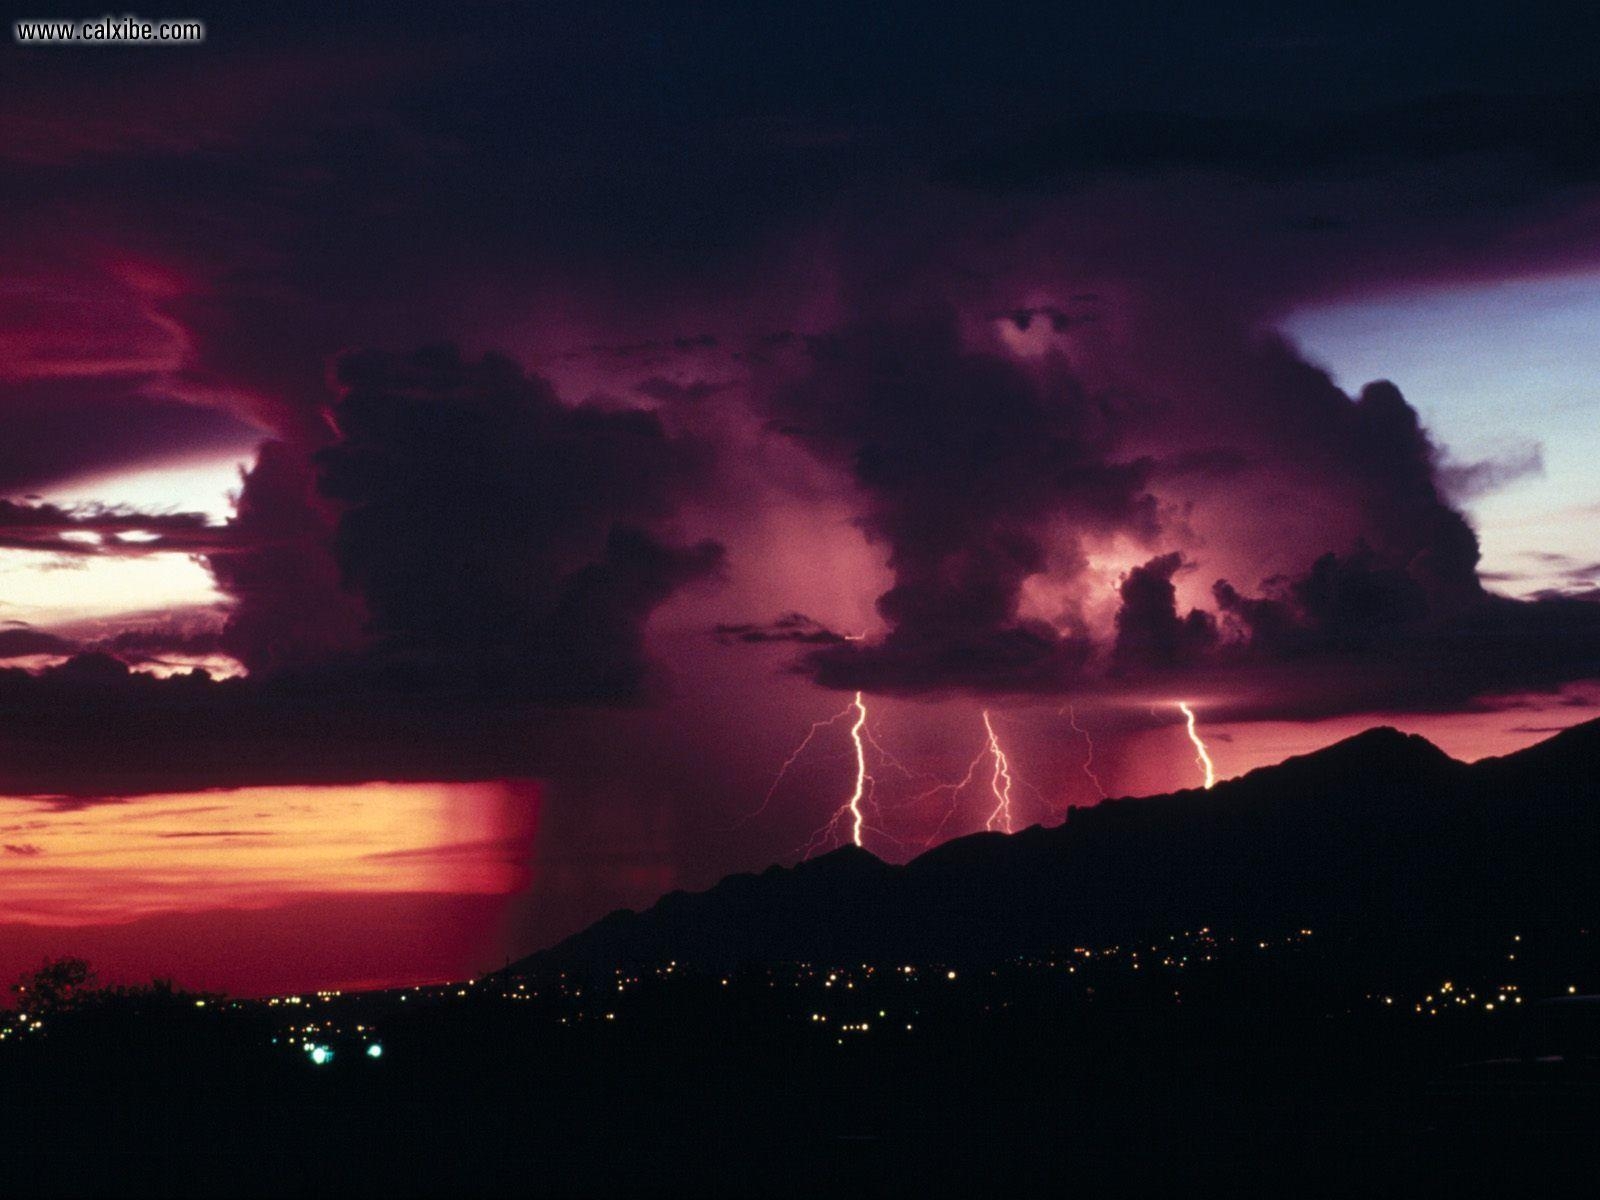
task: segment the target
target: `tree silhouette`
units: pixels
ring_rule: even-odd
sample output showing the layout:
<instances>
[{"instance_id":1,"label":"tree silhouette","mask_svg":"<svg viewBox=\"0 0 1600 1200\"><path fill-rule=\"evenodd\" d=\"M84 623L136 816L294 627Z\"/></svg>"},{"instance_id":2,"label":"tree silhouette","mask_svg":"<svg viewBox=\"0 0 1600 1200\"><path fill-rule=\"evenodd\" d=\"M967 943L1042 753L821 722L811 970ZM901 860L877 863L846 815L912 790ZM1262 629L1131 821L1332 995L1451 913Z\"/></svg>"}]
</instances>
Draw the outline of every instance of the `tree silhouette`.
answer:
<instances>
[{"instance_id":1,"label":"tree silhouette","mask_svg":"<svg viewBox=\"0 0 1600 1200\"><path fill-rule=\"evenodd\" d=\"M72 956L47 960L34 971L21 977L11 988L18 998L19 1009L35 1018L58 1015L80 1009L98 995L96 975L87 961Z\"/></svg>"}]
</instances>

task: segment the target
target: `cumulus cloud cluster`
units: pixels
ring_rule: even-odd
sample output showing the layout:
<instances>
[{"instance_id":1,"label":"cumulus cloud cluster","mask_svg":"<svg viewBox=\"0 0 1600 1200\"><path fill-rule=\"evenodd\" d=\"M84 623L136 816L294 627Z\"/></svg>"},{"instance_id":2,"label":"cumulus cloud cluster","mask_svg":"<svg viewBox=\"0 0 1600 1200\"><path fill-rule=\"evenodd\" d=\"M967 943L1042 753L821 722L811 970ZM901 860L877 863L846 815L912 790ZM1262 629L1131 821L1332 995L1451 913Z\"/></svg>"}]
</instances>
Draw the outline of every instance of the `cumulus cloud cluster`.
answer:
<instances>
[{"instance_id":1,"label":"cumulus cloud cluster","mask_svg":"<svg viewBox=\"0 0 1600 1200\"><path fill-rule=\"evenodd\" d=\"M236 544L211 560L219 583L235 600L222 643L254 671L338 667L367 686L552 702L629 702L642 694L649 669L642 624L680 588L717 572L723 550L712 540L685 546L671 537L678 504L710 468L704 446L669 433L651 412L561 402L548 382L497 356L469 362L450 346L403 356L367 353L346 356L336 365L337 398L328 412L337 438L309 455L282 444L268 446L245 481L231 531Z\"/></svg>"},{"instance_id":2,"label":"cumulus cloud cluster","mask_svg":"<svg viewBox=\"0 0 1600 1200\"><path fill-rule=\"evenodd\" d=\"M775 415L789 435L848 470L862 501L859 525L870 540L884 544L895 583L876 603L889 632L880 640L825 646L807 656L807 665L827 687L910 692L956 687L979 691L1058 690L1073 681L1089 655L1085 639L1018 612L1023 584L1049 565L1049 523L1062 518L1080 535L1126 529L1146 538L1155 532L1155 500L1146 489L1148 461L1118 461L1114 439L1097 401L1065 370L1034 373L998 355L964 349L953 314L937 311L910 321L851 328L811 343L806 373L771 397Z\"/></svg>"},{"instance_id":3,"label":"cumulus cloud cluster","mask_svg":"<svg viewBox=\"0 0 1600 1200\"><path fill-rule=\"evenodd\" d=\"M778 431L849 477L862 533L883 551L894 582L876 599L881 633L847 636L797 611L772 623L724 624L718 636L748 644L791 642L803 647L794 667L826 687L927 696L1053 694L1204 688L1237 713L1316 715L1388 707L1438 708L1591 676L1599 665L1600 610L1569 597L1510 601L1485 590L1478 576L1479 541L1447 493L1464 469L1478 478L1491 472L1451 465L1394 384L1378 381L1349 396L1287 344L1238 318L1243 305L1219 291L1236 318L1154 303L1138 292L1102 314L1123 327L1116 345L1066 325L1020 352L993 324L1029 332L1032 312L963 325L949 309L866 320L806 341L794 369L756 394ZM1111 577L1096 562L1112 545L1124 555ZM1047 589L1055 608L1041 612L1029 590ZM1096 594L1109 586L1116 596L1109 612Z\"/></svg>"},{"instance_id":4,"label":"cumulus cloud cluster","mask_svg":"<svg viewBox=\"0 0 1600 1200\"><path fill-rule=\"evenodd\" d=\"M1550 88L1514 97L1438 98L1386 78L1336 113L1282 103L1298 72L1228 116L1068 88L1056 57L1009 47L1004 90L893 45L919 69L870 73L845 106L797 67L795 30L739 28L787 82L748 123L727 120L750 75L708 68L704 46L606 42L608 55L552 55L538 120L527 119L521 60L464 18L451 55L378 47L326 71L326 50L290 45L241 77L296 93L270 114L204 67L220 101L185 136L161 136L179 100L166 78L130 78L127 112L89 122L89 80L34 79L0 122L0 152L13 166L5 250L29 305L0 310L0 411L16 434L0 450L0 551L82 558L187 553L205 562L228 608L212 629L85 636L13 623L0 632L0 659L85 657L0 683L8 713L26 708L44 743L91 716L128 733L166 721L184 737L209 710L219 739L285 739L325 708L371 715L349 741L404 753L441 710L638 705L665 673L650 631L663 610L726 644L789 647L782 666L823 687L916 697L1121 694L1201 686L1251 714L1461 705L1483 696L1600 675L1592 578L1576 560L1571 593L1513 602L1484 589L1463 499L1538 468L1537 446L1499 464L1452 463L1389 382L1348 394L1270 328L1293 302L1409 280L1459 278L1593 259L1586 187L1598 178L1593 95ZM24 498L27 490L95 470L262 440L225 526L194 515L71 510ZM131 679L124 667L169 647L232 655L249 680ZM806 538L750 534L776 511L847 516L861 555L831 526ZM843 625L841 594L873 597L874 627ZM710 109L661 82L694 71ZM934 112L957 95L972 119Z\"/></svg>"}]
</instances>

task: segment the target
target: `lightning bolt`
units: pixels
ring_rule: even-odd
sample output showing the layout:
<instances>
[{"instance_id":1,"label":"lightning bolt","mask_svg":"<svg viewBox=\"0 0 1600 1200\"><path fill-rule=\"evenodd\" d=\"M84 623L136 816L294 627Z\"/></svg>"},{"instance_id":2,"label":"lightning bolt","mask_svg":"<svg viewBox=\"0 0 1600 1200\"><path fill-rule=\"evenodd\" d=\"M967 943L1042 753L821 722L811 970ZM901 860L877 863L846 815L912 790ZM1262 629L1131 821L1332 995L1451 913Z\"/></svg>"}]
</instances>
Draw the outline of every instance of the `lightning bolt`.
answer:
<instances>
[{"instance_id":1,"label":"lightning bolt","mask_svg":"<svg viewBox=\"0 0 1600 1200\"><path fill-rule=\"evenodd\" d=\"M853 842L858 847L862 846L863 813L860 806L868 778L862 731L868 718L861 691L856 691L853 706L857 714L856 720L850 731L856 755L856 777L853 793L845 806L851 817Z\"/></svg>"},{"instance_id":2,"label":"lightning bolt","mask_svg":"<svg viewBox=\"0 0 1600 1200\"><path fill-rule=\"evenodd\" d=\"M999 743L989 711L984 709L982 717L986 737L983 747L969 764L962 778L950 783L942 783L913 798L913 803L930 797L942 791L950 792L950 806L944 817L924 844L930 846L936 842L957 811L956 798L975 778L979 766L986 756L992 759L991 790L995 804L986 821L985 828L992 831L998 827L1009 833L1014 831L1011 789L1015 781L1011 773L1009 760Z\"/></svg>"},{"instance_id":3,"label":"lightning bolt","mask_svg":"<svg viewBox=\"0 0 1600 1200\"><path fill-rule=\"evenodd\" d=\"M957 811L956 799L961 791L971 784L975 777L978 766L989 752L989 748L986 744L968 765L965 775L958 781L938 785L913 798L912 803L929 798L941 791L949 790L950 794L950 804L943 818L924 843L925 847L932 846L942 834Z\"/></svg>"},{"instance_id":4,"label":"lightning bolt","mask_svg":"<svg viewBox=\"0 0 1600 1200\"><path fill-rule=\"evenodd\" d=\"M841 826L848 826L850 839L856 847L862 846L865 821L863 802L869 799L876 782L867 767L866 746L871 737L870 733L864 735L868 714L862 693L857 691L851 705L822 725L829 725L854 712L855 718L850 730L856 766L853 792L821 828L814 832L800 852L801 858L807 858L834 840Z\"/></svg>"},{"instance_id":5,"label":"lightning bolt","mask_svg":"<svg viewBox=\"0 0 1600 1200\"><path fill-rule=\"evenodd\" d=\"M982 717L988 737L987 748L993 757L994 766L991 781L991 787L996 803L985 824L986 830L993 830L998 826L1003 826L1005 833L1013 833L1013 818L1011 804L1011 790L1013 782L1007 758L1000 746L988 710L983 710Z\"/></svg>"},{"instance_id":6,"label":"lightning bolt","mask_svg":"<svg viewBox=\"0 0 1600 1200\"><path fill-rule=\"evenodd\" d=\"M1187 734L1196 751L1196 763L1202 768L1204 775L1204 788L1208 790L1214 786L1215 780L1214 764L1203 741L1197 732L1195 714L1185 701L1176 701L1176 705L1186 718Z\"/></svg>"},{"instance_id":7,"label":"lightning bolt","mask_svg":"<svg viewBox=\"0 0 1600 1200\"><path fill-rule=\"evenodd\" d=\"M885 747L869 725L862 728L862 735L868 746L877 753L881 764L897 772L908 780L912 781L934 779L938 778L927 772L913 770ZM920 796L915 799L926 798Z\"/></svg>"},{"instance_id":8,"label":"lightning bolt","mask_svg":"<svg viewBox=\"0 0 1600 1200\"><path fill-rule=\"evenodd\" d=\"M1074 705L1069 704L1067 708L1071 728L1083 737L1086 748L1086 758L1081 768L1102 799L1107 798L1107 793L1092 766L1094 758L1094 744L1087 730L1080 726L1076 718Z\"/></svg>"},{"instance_id":9,"label":"lightning bolt","mask_svg":"<svg viewBox=\"0 0 1600 1200\"><path fill-rule=\"evenodd\" d=\"M885 748L868 723L869 715L863 693L857 692L849 706L825 719L813 722L806 734L779 769L761 805L739 823L749 820L767 808L789 770L820 732L849 717L853 717L849 729L855 765L852 793L798 851L802 859L847 839L856 846L863 846L865 833L870 831L899 846L905 845L877 825L868 823L868 807L878 823L886 810L876 798L877 783L869 764L869 749L879 755L880 765L894 770L910 780L939 778L931 774L912 770ZM889 806L890 811L909 807L947 791L951 805L926 845L934 843L956 813L959 794L975 781L980 766L987 756L993 763L990 786L994 801L984 828L1012 833L1015 827L1012 790L1015 785L1032 786L1013 776L1008 756L1001 745L989 710L982 710L985 743L959 780L937 783L909 799Z\"/></svg>"},{"instance_id":10,"label":"lightning bolt","mask_svg":"<svg viewBox=\"0 0 1600 1200\"><path fill-rule=\"evenodd\" d=\"M856 705L852 704L828 718L813 722L804 737L783 763L774 777L760 805L737 821L730 829L738 829L764 812L768 807L788 772L821 730L832 726L852 712Z\"/></svg>"}]
</instances>

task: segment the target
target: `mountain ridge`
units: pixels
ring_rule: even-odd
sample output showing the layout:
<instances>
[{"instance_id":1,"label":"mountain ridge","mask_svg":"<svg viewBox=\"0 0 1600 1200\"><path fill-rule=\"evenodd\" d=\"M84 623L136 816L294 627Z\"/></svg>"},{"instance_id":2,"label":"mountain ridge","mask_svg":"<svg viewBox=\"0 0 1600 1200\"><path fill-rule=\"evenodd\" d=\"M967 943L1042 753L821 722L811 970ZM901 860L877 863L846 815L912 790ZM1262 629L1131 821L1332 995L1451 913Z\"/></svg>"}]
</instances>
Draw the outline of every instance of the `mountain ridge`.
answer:
<instances>
[{"instance_id":1,"label":"mountain ridge","mask_svg":"<svg viewBox=\"0 0 1600 1200\"><path fill-rule=\"evenodd\" d=\"M730 875L703 892L674 891L642 911L619 909L580 932L511 966L512 973L551 968L595 970L669 960L718 968L761 961L862 961L917 957L959 962L1045 952L1085 940L1133 937L1201 926L1309 925L1391 942L1485 935L1499 926L1576 915L1600 917L1600 893L1587 866L1600 851L1600 721L1590 721L1509 755L1463 764L1422 737L1381 726L1215 785L1142 798L1119 797L1070 811L1062 824L955 838L897 866L851 844L793 865Z\"/></svg>"}]
</instances>

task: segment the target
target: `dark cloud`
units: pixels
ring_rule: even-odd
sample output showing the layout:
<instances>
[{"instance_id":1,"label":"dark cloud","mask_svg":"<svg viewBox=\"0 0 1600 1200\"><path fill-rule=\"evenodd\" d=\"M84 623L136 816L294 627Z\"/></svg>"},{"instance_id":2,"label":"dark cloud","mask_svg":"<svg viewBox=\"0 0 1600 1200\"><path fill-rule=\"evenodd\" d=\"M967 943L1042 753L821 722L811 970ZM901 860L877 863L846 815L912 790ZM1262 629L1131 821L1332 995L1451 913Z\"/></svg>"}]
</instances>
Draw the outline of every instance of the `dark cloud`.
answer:
<instances>
[{"instance_id":1,"label":"dark cloud","mask_svg":"<svg viewBox=\"0 0 1600 1200\"><path fill-rule=\"evenodd\" d=\"M1353 404L1337 407L1337 419L1325 432L1335 438L1332 448L1360 494L1365 521L1361 536L1371 539L1382 555L1404 565L1411 578L1428 593L1430 601L1444 609L1478 600L1482 593L1475 575L1479 554L1477 538L1462 515L1445 501L1434 475L1438 454L1414 411L1391 383L1379 382L1364 387Z\"/></svg>"},{"instance_id":2,"label":"dark cloud","mask_svg":"<svg viewBox=\"0 0 1600 1200\"><path fill-rule=\"evenodd\" d=\"M337 366L338 397L329 413L337 437L314 454L286 443L268 443L244 480L226 549L209 560L220 587L234 602L219 644L255 672L319 669L340 661L355 675L384 677L395 686L588 702L633 699L647 682L644 621L680 587L719 569L722 550L710 541L684 547L669 540L677 506L707 478L711 464L705 446L672 433L648 412L561 403L548 383L493 355L474 362L445 346L402 358L372 353L345 356Z\"/></svg>"},{"instance_id":3,"label":"dark cloud","mask_svg":"<svg viewBox=\"0 0 1600 1200\"><path fill-rule=\"evenodd\" d=\"M342 586L332 547L337 516L332 505L317 493L315 468L304 450L278 441L263 444L252 468L246 473L228 530L234 542L227 552L211 556L208 563L219 587L233 601L219 640L220 647L253 671L268 672L313 665L359 650L366 644L366 613L359 596Z\"/></svg>"},{"instance_id":4,"label":"dark cloud","mask_svg":"<svg viewBox=\"0 0 1600 1200\"><path fill-rule=\"evenodd\" d=\"M337 367L342 393L332 413L340 438L317 455L318 486L340 509L332 544L344 585L361 597L369 616L372 664L422 680L566 701L621 701L635 698L646 683L643 623L676 589L719 570L723 551L715 542L676 545L671 536L677 505L707 477L711 463L704 445L669 433L657 416L641 411L561 403L548 383L493 355L472 363L446 347L399 358L371 354L348 356Z\"/></svg>"},{"instance_id":5,"label":"dark cloud","mask_svg":"<svg viewBox=\"0 0 1600 1200\"><path fill-rule=\"evenodd\" d=\"M1280 579L1269 581L1271 595L1254 598L1242 597L1225 579L1213 585L1219 608L1244 629L1250 652L1268 658L1291 658L1315 653L1364 651L1392 638L1397 630L1410 630L1430 617L1426 588L1404 570L1384 562L1364 544L1348 557L1329 552L1319 557L1305 576L1291 581Z\"/></svg>"},{"instance_id":6,"label":"dark cloud","mask_svg":"<svg viewBox=\"0 0 1600 1200\"><path fill-rule=\"evenodd\" d=\"M1544 182L1577 183L1600 180L1600 92L1517 96L1463 94L1426 98L1360 112L1305 113L1292 116L1222 116L1159 111L1081 112L965 154L942 169L940 179L963 186L992 190L1074 187L1111 172L1144 173L1201 169L1268 180L1298 179L1366 173L1470 156L1510 157Z\"/></svg>"},{"instance_id":7,"label":"dark cloud","mask_svg":"<svg viewBox=\"0 0 1600 1200\"><path fill-rule=\"evenodd\" d=\"M1543 448L1536 444L1523 446L1501 456L1467 464L1445 463L1438 468L1438 480L1443 491L1456 500L1473 499L1492 492L1520 479L1542 475L1544 471Z\"/></svg>"},{"instance_id":8,"label":"dark cloud","mask_svg":"<svg viewBox=\"0 0 1600 1200\"><path fill-rule=\"evenodd\" d=\"M109 557L134 557L160 553L202 553L219 549L227 540L226 531L210 525L204 513L152 513L124 507L88 506L63 507L55 504L18 502L0 499L0 549L39 551L61 556Z\"/></svg>"},{"instance_id":9,"label":"dark cloud","mask_svg":"<svg viewBox=\"0 0 1600 1200\"><path fill-rule=\"evenodd\" d=\"M383 39L343 14L266 9L218 25L203 57L95 61L20 54L0 124L7 267L0 492L109 468L237 448L271 430L229 526L12 505L4 546L71 557L162 552L204 554L230 606L224 629L12 635L12 644L95 651L56 670L0 683L0 728L32 782L154 778L158 769L281 777L510 769L524 703L630 702L650 693L646 627L662 605L722 568L719 548L685 528L737 529L798 496L852 512L893 576L877 603L886 633L865 641L785 609L824 612L822 596L771 595L762 608L704 616L724 642L796 644L802 670L822 685L913 694L1050 692L1168 677L1214 680L1298 709L1457 703L1479 690L1548 683L1594 670L1593 605L1566 595L1502 604L1479 587L1476 540L1452 502L1536 469L1535 455L1451 466L1390 384L1349 397L1287 345L1254 332L1294 304L1338 291L1501 268L1525 254L1570 263L1589 243L1580 184L1596 179L1596 101L1579 91L1592 9L1498 25L1409 12L1328 14L1292 45L1261 19L1159 4L1134 52L1116 10L913 12L863 18L859 7L703 12L690 22L596 4L577 15L397 12ZM825 483L737 472L680 429L752 416L832 472ZM445 337L573 371L575 395L643 397L659 414L558 400L553 382L450 351L345 356L329 427L326 363L346 346L409 346ZM144 680L127 665L221 649L248 665L250 681ZM1087 543L1114 557L1122 584L1091 629ZM691 507L719 471L748 488L709 519ZM771 544L726 567L748 581L790 548ZM1455 96L1481 79L1505 95ZM724 381L712 352L744 364Z\"/></svg>"},{"instance_id":10,"label":"dark cloud","mask_svg":"<svg viewBox=\"0 0 1600 1200\"><path fill-rule=\"evenodd\" d=\"M815 642L799 665L825 687L917 694L1060 692L1115 677L1234 669L1237 687L1249 689L1249 668L1317 658L1322 673L1337 672L1339 655L1363 656L1399 637L1480 617L1490 600L1477 578L1478 540L1444 493L1440 452L1396 387L1379 381L1350 398L1282 342L1202 318L1210 338L1186 377L1199 381L1181 407L1171 397L1085 383L1096 367L1074 368L1064 352L1030 362L966 348L952 321L936 316L870 324L807 343L804 373L772 390L771 411L784 432L851 475L867 537L886 546L895 585L877 601L888 632L876 641L842 639L797 620L720 627L725 640ZM1070 596L1083 597L1081 539L1118 536L1147 547L1199 545L1193 555L1171 548L1125 574L1110 637L1097 643ZM1215 507L1209 533L1222 535L1221 560L1252 562L1258 552L1301 563L1252 596L1219 579L1207 607L1179 611L1175 581L1181 570L1217 578L1219 553L1196 528L1192 502L1170 503L1173 496L1198 496ZM1052 620L1026 615L1023 586L1041 579L1068 594L1067 608ZM1194 337L1194 315L1173 310L1148 335ZM1381 703L1385 684L1341 689L1335 707ZM1281 492L1278 510L1265 514L1250 496ZM1465 688L1460 672L1440 694ZM1516 680L1508 660L1503 685Z\"/></svg>"},{"instance_id":11,"label":"dark cloud","mask_svg":"<svg viewBox=\"0 0 1600 1200\"><path fill-rule=\"evenodd\" d=\"M125 377L86 378L72 377L0 382L0 417L7 434L0 442L0 496L15 496L72 478L210 454L247 453L260 434L229 414L176 400L144 394L145 380Z\"/></svg>"},{"instance_id":12,"label":"dark cloud","mask_svg":"<svg viewBox=\"0 0 1600 1200\"><path fill-rule=\"evenodd\" d=\"M803 377L773 390L772 411L785 433L851 473L867 537L886 546L895 584L877 603L889 631L876 641L849 640L796 614L769 624L723 624L717 632L726 642L810 644L797 665L824 687L929 695L958 690L997 694L1188 684L1233 697L1236 713L1316 716L1379 707L1447 708L1524 688L1549 689L1600 671L1600 610L1586 588L1517 602L1485 593L1477 572L1478 538L1448 498L1449 484L1462 485L1396 386L1379 381L1348 397L1280 341L1214 338L1200 378L1223 366L1216 391L1197 390L1184 411L1156 396L1094 390L1059 356L1029 364L963 349L951 326L934 320L869 327L810 343ZM1124 573L1110 635L1098 640L1071 603L1052 622L1024 615L1023 585L1042 580L1082 596L1073 538L1118 535L1153 549L1177 545ZM1221 561L1255 562L1253 545L1304 564L1244 590L1218 574ZM1225 523L1197 527L1194 503L1158 503L1157 491L1224 505ZM1205 602L1180 607L1177 580L1195 578ZM1567 562L1575 582L1588 583L1583 564ZM1278 492L1273 512L1251 499ZM1472 470L1481 484L1498 466ZM1274 548L1257 531L1278 529Z\"/></svg>"},{"instance_id":13,"label":"dark cloud","mask_svg":"<svg viewBox=\"0 0 1600 1200\"><path fill-rule=\"evenodd\" d=\"M220 643L221 617L215 608L201 607L191 610L173 610L150 614L115 614L111 617L68 622L45 631L19 621L9 622L0 631L0 660L38 657L62 659L85 653L105 654L129 666L148 666L183 669L198 661L214 660L223 652Z\"/></svg>"},{"instance_id":14,"label":"dark cloud","mask_svg":"<svg viewBox=\"0 0 1600 1200\"><path fill-rule=\"evenodd\" d=\"M660 376L653 376L634 386L634 390L648 398L667 404L692 403L704 400L725 390L730 386L727 382L696 380L686 383L682 383Z\"/></svg>"},{"instance_id":15,"label":"dark cloud","mask_svg":"<svg viewBox=\"0 0 1600 1200\"><path fill-rule=\"evenodd\" d=\"M1069 518L1080 531L1151 533L1155 527L1155 501L1145 490L1149 463L1120 460L1100 403L1065 372L1034 373L997 355L964 350L952 313L935 311L918 318L857 328L815 342L805 376L777 390L772 411L791 435L849 472L862 500L859 524L870 539L886 546L895 584L876 603L889 631L880 642L828 645L806 656L806 666L824 686L900 692L1057 690L1085 665L1090 649L1086 639L1019 615L1022 585L1048 567L1047 527L1054 518Z\"/></svg>"},{"instance_id":16,"label":"dark cloud","mask_svg":"<svg viewBox=\"0 0 1600 1200\"><path fill-rule=\"evenodd\" d=\"M1572 600L1594 603L1600 602L1600 586L1586 585L1576 585L1563 587L1540 589L1529 594L1527 600L1538 602L1549 602Z\"/></svg>"},{"instance_id":17,"label":"dark cloud","mask_svg":"<svg viewBox=\"0 0 1600 1200\"><path fill-rule=\"evenodd\" d=\"M1212 689L1218 698L1214 710L1238 717L1312 718L1382 707L1399 712L1456 710L1484 697L1550 689L1600 674L1600 604L1564 596L1514 600L1482 593L1470 603L1434 604L1428 584L1363 544L1348 554L1325 553L1302 577L1269 579L1261 596L1244 596L1223 579L1213 585L1221 630L1204 611L1193 610L1181 621L1170 587L1171 555L1131 572L1118 619L1117 662L1128 678Z\"/></svg>"},{"instance_id":18,"label":"dark cloud","mask_svg":"<svg viewBox=\"0 0 1600 1200\"><path fill-rule=\"evenodd\" d=\"M1205 477L1223 479L1234 477L1247 473L1253 465L1250 456L1238 448L1213 447L1197 451L1180 451L1162 458L1154 464L1153 473L1156 478Z\"/></svg>"},{"instance_id":19,"label":"dark cloud","mask_svg":"<svg viewBox=\"0 0 1600 1200\"><path fill-rule=\"evenodd\" d=\"M1098 306L1099 297L1092 294L1083 294L1071 297L1074 308L1068 309L1050 305L1014 308L996 316L1009 321L1020 332L1028 332L1036 319L1047 322L1054 333L1063 334L1078 326L1094 323L1103 319L1103 315Z\"/></svg>"},{"instance_id":20,"label":"dark cloud","mask_svg":"<svg viewBox=\"0 0 1600 1200\"><path fill-rule=\"evenodd\" d=\"M366 686L349 671L217 680L198 670L162 678L134 671L114 656L89 652L37 673L0 668L0 790L48 797L54 810L66 811L140 792L261 784L358 782L378 774L391 779L464 779L528 773L529 712L460 698L444 705L436 694L408 694Z\"/></svg>"},{"instance_id":21,"label":"dark cloud","mask_svg":"<svg viewBox=\"0 0 1600 1200\"><path fill-rule=\"evenodd\" d=\"M1173 552L1154 558L1129 572L1119 588L1121 603L1115 618L1116 634L1112 655L1113 670L1121 671L1143 668L1177 668L1196 664L1214 648L1217 638L1216 618L1204 610L1194 609L1179 617L1172 577L1186 565L1180 552Z\"/></svg>"},{"instance_id":22,"label":"dark cloud","mask_svg":"<svg viewBox=\"0 0 1600 1200\"><path fill-rule=\"evenodd\" d=\"M724 644L746 644L791 643L805 645L834 645L845 644L853 639L829 629L802 613L792 612L765 623L725 623L716 625L714 631L716 638Z\"/></svg>"},{"instance_id":23,"label":"dark cloud","mask_svg":"<svg viewBox=\"0 0 1600 1200\"><path fill-rule=\"evenodd\" d=\"M179 621L124 630L93 644L91 648L109 653L128 663L165 663L175 656L203 657L223 652L220 629L211 624L189 625Z\"/></svg>"},{"instance_id":24,"label":"dark cloud","mask_svg":"<svg viewBox=\"0 0 1600 1200\"><path fill-rule=\"evenodd\" d=\"M668 339L648 339L637 341L610 343L592 343L582 348L563 352L562 357L571 360L591 357L615 361L629 361L635 364L651 365L662 364L689 353L713 349L719 345L719 338L710 332L690 335L681 335ZM639 386L638 390L648 395L664 388L671 389L676 387L662 377L654 377Z\"/></svg>"},{"instance_id":25,"label":"dark cloud","mask_svg":"<svg viewBox=\"0 0 1600 1200\"><path fill-rule=\"evenodd\" d=\"M141 620L120 631L86 627L69 637L12 627L8 648L76 654L38 673L0 670L0 710L20 789L118 792L228 781L350 780L370 777L461 778L528 771L529 705L635 703L654 678L644 627L655 610L682 588L718 574L722 547L677 537L678 508L710 478L710 449L643 411L560 401L548 383L493 355L473 362L444 347L403 357L367 353L340 360L331 418L339 432L320 451L279 442L266 444L243 482L234 519L219 529L190 514L160 515L3 502L0 535L27 549L87 554L133 530L144 548L203 553L228 601L225 620ZM158 680L129 667L218 651L237 656L253 672L248 679L215 680L198 670Z\"/></svg>"},{"instance_id":26,"label":"dark cloud","mask_svg":"<svg viewBox=\"0 0 1600 1200\"><path fill-rule=\"evenodd\" d=\"M0 660L39 656L52 656L70 654L76 649L75 643L45 631L21 623L0 628Z\"/></svg>"},{"instance_id":27,"label":"dark cloud","mask_svg":"<svg viewBox=\"0 0 1600 1200\"><path fill-rule=\"evenodd\" d=\"M1132 571L1123 584L1111 665L1122 675L1176 681L1186 675L1231 697L1236 715L1319 716L1366 709L1449 709L1488 695L1553 688L1600 672L1600 607L1587 595L1543 595L1517 601L1484 592L1477 570L1477 536L1445 496L1441 455L1396 387L1375 382L1352 401L1302 387L1280 392L1275 402L1294 404L1293 439L1279 442L1291 451L1288 466L1302 482L1306 503L1316 506L1341 493L1358 518L1352 527L1331 519L1332 508L1310 510L1324 525L1308 524L1306 535L1328 546L1303 571L1269 577L1251 594L1220 578L1210 588L1219 622L1201 608L1180 615L1173 580L1184 562L1175 551ZM1350 543L1339 545L1345 529L1355 530ZM1344 483L1325 492L1330 474Z\"/></svg>"}]
</instances>

